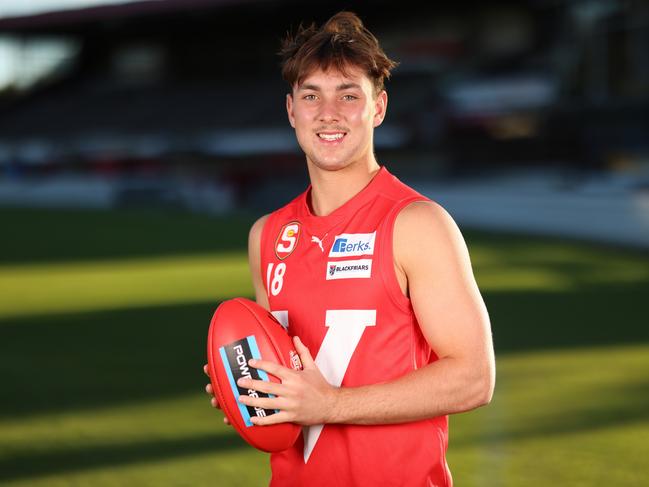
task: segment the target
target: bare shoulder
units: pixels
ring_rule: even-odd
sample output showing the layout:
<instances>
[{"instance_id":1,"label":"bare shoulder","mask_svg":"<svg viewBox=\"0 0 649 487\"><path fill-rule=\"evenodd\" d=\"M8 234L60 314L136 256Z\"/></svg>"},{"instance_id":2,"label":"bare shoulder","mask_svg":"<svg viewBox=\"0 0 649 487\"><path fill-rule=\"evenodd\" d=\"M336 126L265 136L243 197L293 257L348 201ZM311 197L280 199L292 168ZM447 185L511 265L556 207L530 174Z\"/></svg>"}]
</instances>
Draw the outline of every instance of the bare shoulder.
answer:
<instances>
[{"instance_id":1,"label":"bare shoulder","mask_svg":"<svg viewBox=\"0 0 649 487\"><path fill-rule=\"evenodd\" d=\"M397 217L397 222L406 223L419 223L422 219L435 220L450 218L450 216L446 210L437 202L430 200L424 201L416 201L404 207L399 213Z\"/></svg>"},{"instance_id":2,"label":"bare shoulder","mask_svg":"<svg viewBox=\"0 0 649 487\"><path fill-rule=\"evenodd\" d=\"M264 225L269 216L270 215L265 215L256 220L255 222L251 227L248 239L248 254L250 266L253 273L253 279L256 275L260 267L261 249L261 237Z\"/></svg>"},{"instance_id":3,"label":"bare shoulder","mask_svg":"<svg viewBox=\"0 0 649 487\"><path fill-rule=\"evenodd\" d=\"M447 210L438 203L433 201L418 201L411 204L402 209L398 215L395 222L395 243L398 241L408 242L416 240L434 241L438 245L463 242L463 239L457 224Z\"/></svg>"},{"instance_id":4,"label":"bare shoulder","mask_svg":"<svg viewBox=\"0 0 649 487\"><path fill-rule=\"evenodd\" d=\"M249 243L259 243L260 241L264 226L270 215L271 214L266 214L257 219L253 224L250 229L249 234Z\"/></svg>"},{"instance_id":5,"label":"bare shoulder","mask_svg":"<svg viewBox=\"0 0 649 487\"><path fill-rule=\"evenodd\" d=\"M264 307L265 309L269 309L268 299L265 291L261 273L261 237L263 229L269 215L264 215L257 220L251 227L249 234L248 245L248 256L250 269L257 303Z\"/></svg>"},{"instance_id":6,"label":"bare shoulder","mask_svg":"<svg viewBox=\"0 0 649 487\"><path fill-rule=\"evenodd\" d=\"M396 218L393 238L394 246L394 254L397 265L403 269L415 269L423 264L444 261L448 264L448 259L463 261L468 261L468 251L460 229L448 211L438 203L433 201L419 201L409 205L402 210Z\"/></svg>"}]
</instances>

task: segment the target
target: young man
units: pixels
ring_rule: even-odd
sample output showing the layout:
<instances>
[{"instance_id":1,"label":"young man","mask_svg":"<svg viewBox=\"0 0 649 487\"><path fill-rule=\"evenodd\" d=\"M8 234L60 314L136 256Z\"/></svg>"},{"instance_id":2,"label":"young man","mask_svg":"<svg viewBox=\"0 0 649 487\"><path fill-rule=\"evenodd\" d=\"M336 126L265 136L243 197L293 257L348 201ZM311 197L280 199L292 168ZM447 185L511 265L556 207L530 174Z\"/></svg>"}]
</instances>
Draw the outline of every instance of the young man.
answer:
<instances>
[{"instance_id":1,"label":"young man","mask_svg":"<svg viewBox=\"0 0 649 487\"><path fill-rule=\"evenodd\" d=\"M384 54L377 41L354 14L341 11L319 29L312 25L286 40L283 49L283 74L292 89L285 100L289 119L306 158L311 187L287 205L255 222L249 236L249 258L257 301L272 312L288 327L305 369L297 372L262 360L250 364L282 379L280 384L242 379L241 386L273 394L275 398L240 397L244 404L281 411L253 422L264 425L287 421L303 425L303 435L290 450L271 455L272 486L452 486L446 461L448 414L470 410L489 403L494 388L495 370L489 318L474 278L466 245L454 221L443 208L401 183L377 162L373 150L373 131L385 118L388 98L382 84L395 64Z\"/></svg>"}]
</instances>

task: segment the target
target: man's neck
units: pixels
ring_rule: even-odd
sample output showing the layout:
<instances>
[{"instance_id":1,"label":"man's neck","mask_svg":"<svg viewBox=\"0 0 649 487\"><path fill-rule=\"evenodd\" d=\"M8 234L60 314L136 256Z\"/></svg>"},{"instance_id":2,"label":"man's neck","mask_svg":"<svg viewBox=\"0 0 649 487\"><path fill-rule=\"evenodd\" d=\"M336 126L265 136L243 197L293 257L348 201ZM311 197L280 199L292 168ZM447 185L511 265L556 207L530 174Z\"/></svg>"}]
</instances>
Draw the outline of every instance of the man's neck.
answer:
<instances>
[{"instance_id":1,"label":"man's neck","mask_svg":"<svg viewBox=\"0 0 649 487\"><path fill-rule=\"evenodd\" d=\"M313 214L320 216L327 216L358 194L370 182L381 168L373 158L371 161L354 164L337 171L326 171L309 164L309 174L311 182L311 199L310 203Z\"/></svg>"}]
</instances>

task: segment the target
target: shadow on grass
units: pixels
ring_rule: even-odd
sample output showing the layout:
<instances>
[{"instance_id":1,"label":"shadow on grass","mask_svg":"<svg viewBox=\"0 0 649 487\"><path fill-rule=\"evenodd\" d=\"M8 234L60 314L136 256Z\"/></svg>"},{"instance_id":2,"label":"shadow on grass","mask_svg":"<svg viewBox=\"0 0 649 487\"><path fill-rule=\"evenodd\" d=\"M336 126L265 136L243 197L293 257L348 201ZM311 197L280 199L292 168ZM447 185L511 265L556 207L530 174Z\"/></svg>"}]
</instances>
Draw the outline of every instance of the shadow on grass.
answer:
<instances>
[{"instance_id":1,"label":"shadow on grass","mask_svg":"<svg viewBox=\"0 0 649 487\"><path fill-rule=\"evenodd\" d=\"M550 292L531 291L521 292L488 292L482 293L490 315L495 348L497 353L532 350L645 343L649 342L649 329L646 325L646 310L643 304L649 295L649 281L631 284L601 285L586 286L574 291Z\"/></svg>"},{"instance_id":2,"label":"shadow on grass","mask_svg":"<svg viewBox=\"0 0 649 487\"><path fill-rule=\"evenodd\" d=\"M131 209L115 210L80 210L0 208L0 219L10 238L0 240L0 264L46 263L138 257L156 257L170 255L184 255L225 251L246 251L248 231L256 217L252 215L215 216L178 211L142 210Z\"/></svg>"},{"instance_id":3,"label":"shadow on grass","mask_svg":"<svg viewBox=\"0 0 649 487\"><path fill-rule=\"evenodd\" d=\"M159 439L114 445L86 446L71 448L63 447L43 452L31 452L27 454L0 459L0 482L21 479L25 479L47 475L68 474L80 471L111 466L124 466L144 462L174 459L209 453L214 453L250 448L236 433L203 435L177 439Z\"/></svg>"},{"instance_id":4,"label":"shadow on grass","mask_svg":"<svg viewBox=\"0 0 649 487\"><path fill-rule=\"evenodd\" d=\"M202 304L181 305L20 318L0 322L0 372L3 378L3 386L0 395L0 418L15 418L33 414L93 408L173 397L202 392L207 380L201 368L206 361L207 332L212 314L220 302L216 301Z\"/></svg>"}]
</instances>

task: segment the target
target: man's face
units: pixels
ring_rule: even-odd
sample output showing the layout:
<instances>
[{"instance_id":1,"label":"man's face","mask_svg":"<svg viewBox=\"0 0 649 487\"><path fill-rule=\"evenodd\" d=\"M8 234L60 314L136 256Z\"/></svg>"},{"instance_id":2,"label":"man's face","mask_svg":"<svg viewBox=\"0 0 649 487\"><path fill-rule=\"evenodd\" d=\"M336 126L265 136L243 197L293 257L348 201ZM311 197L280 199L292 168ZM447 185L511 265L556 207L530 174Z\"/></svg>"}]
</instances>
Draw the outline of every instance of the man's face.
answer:
<instances>
[{"instance_id":1,"label":"man's face","mask_svg":"<svg viewBox=\"0 0 649 487\"><path fill-rule=\"evenodd\" d=\"M346 76L333 68L325 72L320 69L314 71L305 78L302 83L293 87L292 94L287 95L287 109L290 123L295 128L298 141L309 162L321 169L335 171L349 166L354 163L373 156L373 131L383 120L387 103L387 95L384 90L374 98L372 82L360 68L350 67Z\"/></svg>"}]
</instances>

